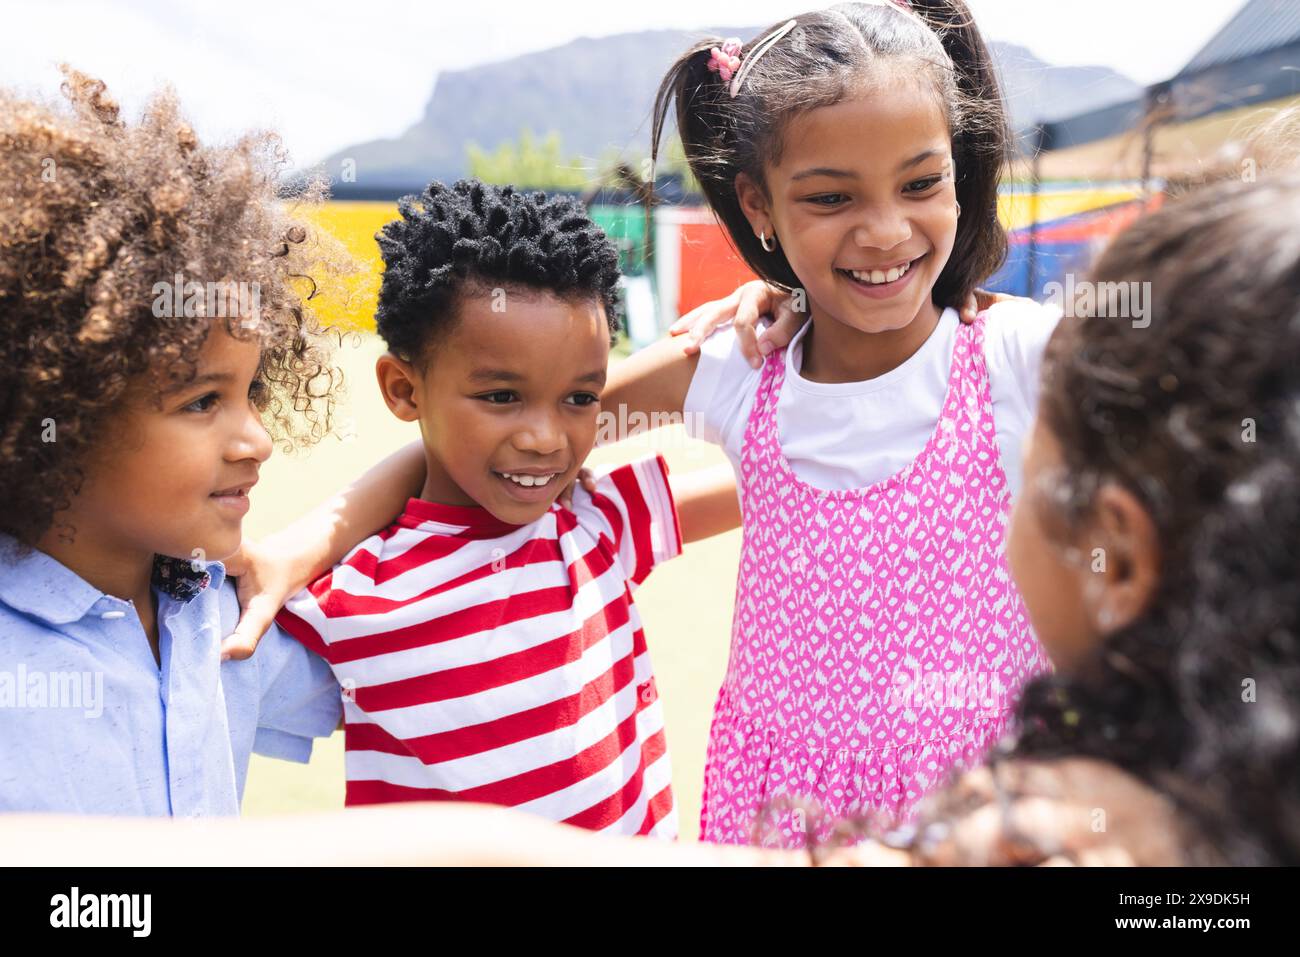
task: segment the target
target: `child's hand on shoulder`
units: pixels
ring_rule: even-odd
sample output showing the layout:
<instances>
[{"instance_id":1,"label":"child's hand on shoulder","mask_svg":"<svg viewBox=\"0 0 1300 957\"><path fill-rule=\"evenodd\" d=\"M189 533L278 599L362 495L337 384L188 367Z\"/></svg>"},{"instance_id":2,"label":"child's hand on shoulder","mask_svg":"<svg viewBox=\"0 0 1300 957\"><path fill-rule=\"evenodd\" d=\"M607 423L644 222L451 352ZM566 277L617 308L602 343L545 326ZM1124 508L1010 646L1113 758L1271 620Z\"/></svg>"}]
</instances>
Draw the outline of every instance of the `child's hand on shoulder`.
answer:
<instances>
[{"instance_id":1,"label":"child's hand on shoulder","mask_svg":"<svg viewBox=\"0 0 1300 957\"><path fill-rule=\"evenodd\" d=\"M241 615L235 631L223 641L221 649L222 660L243 660L251 657L282 606L307 583L302 578L303 559L296 546L288 545L282 547L275 544L274 537L260 542L245 540L238 551L224 562L227 575L236 580ZM584 466L557 499L562 506L571 510L574 488L580 484L590 495L596 492L596 476L592 470Z\"/></svg>"},{"instance_id":2,"label":"child's hand on shoulder","mask_svg":"<svg viewBox=\"0 0 1300 957\"><path fill-rule=\"evenodd\" d=\"M754 368L761 366L761 357L789 343L804 323L807 314L793 310L789 294L760 280L753 280L739 287L728 297L702 304L677 320L668 330L671 336L685 336L682 346L686 356L699 352L701 343L715 331L729 324L734 325L741 350ZM760 319L770 320L760 327Z\"/></svg>"},{"instance_id":3,"label":"child's hand on shoulder","mask_svg":"<svg viewBox=\"0 0 1300 957\"><path fill-rule=\"evenodd\" d=\"M728 297L702 304L677 320L669 329L670 336L685 336L682 346L684 354L691 355L699 351L701 343L715 331L729 324L734 326L741 352L755 369L761 367L763 359L772 352L789 344L806 320L806 312L797 312L792 308L790 295L783 290L759 280L753 280L739 287ZM1009 295L976 289L959 312L962 323L972 324L978 314L996 303L1016 298Z\"/></svg>"},{"instance_id":4,"label":"child's hand on shoulder","mask_svg":"<svg viewBox=\"0 0 1300 957\"><path fill-rule=\"evenodd\" d=\"M280 609L302 586L291 571L291 564L268 545L246 540L235 554L224 562L227 575L236 580L241 615L235 631L222 642L221 659L245 660L252 655Z\"/></svg>"}]
</instances>

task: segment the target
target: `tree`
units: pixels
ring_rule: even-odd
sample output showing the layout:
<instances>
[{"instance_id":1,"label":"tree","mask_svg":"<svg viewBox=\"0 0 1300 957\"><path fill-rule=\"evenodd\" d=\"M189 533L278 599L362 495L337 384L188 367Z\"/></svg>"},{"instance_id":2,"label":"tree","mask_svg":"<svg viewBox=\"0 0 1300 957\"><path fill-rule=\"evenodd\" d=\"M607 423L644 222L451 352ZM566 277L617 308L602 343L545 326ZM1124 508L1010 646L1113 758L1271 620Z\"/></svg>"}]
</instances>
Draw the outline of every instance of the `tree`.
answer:
<instances>
[{"instance_id":1,"label":"tree","mask_svg":"<svg viewBox=\"0 0 1300 957\"><path fill-rule=\"evenodd\" d=\"M579 191L588 187L596 176L596 170L578 156L564 157L559 133L552 131L539 142L530 129L525 128L517 141L503 143L490 153L474 142L467 145L469 175L490 183L531 189Z\"/></svg>"}]
</instances>

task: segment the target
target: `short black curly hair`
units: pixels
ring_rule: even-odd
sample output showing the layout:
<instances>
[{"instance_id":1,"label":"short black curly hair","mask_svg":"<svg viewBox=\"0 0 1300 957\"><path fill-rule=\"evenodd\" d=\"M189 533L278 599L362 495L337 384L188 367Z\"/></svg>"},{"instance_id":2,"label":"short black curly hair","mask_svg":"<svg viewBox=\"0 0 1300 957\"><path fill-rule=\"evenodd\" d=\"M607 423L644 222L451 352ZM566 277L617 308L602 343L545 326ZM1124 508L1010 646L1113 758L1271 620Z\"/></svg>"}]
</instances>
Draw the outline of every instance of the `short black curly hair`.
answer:
<instances>
[{"instance_id":1,"label":"short black curly hair","mask_svg":"<svg viewBox=\"0 0 1300 957\"><path fill-rule=\"evenodd\" d=\"M408 361L423 355L429 344L455 324L459 296L492 288L523 287L566 297L592 298L603 303L612 335L619 329L619 271L617 249L579 201L570 197L488 184L476 179L462 179L450 187L434 181L418 196L406 196L398 202L401 218L387 224L376 237L385 265L376 314L377 328L392 352Z\"/></svg>"}]
</instances>

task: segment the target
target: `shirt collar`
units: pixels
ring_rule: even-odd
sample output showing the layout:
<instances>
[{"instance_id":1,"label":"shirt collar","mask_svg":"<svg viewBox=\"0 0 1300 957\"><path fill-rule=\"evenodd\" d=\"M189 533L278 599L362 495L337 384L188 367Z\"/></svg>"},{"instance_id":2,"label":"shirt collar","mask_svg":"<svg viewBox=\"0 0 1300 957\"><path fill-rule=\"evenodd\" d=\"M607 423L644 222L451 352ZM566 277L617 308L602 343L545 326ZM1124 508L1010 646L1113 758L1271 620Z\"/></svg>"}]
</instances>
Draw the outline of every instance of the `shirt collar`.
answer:
<instances>
[{"instance_id":1,"label":"shirt collar","mask_svg":"<svg viewBox=\"0 0 1300 957\"><path fill-rule=\"evenodd\" d=\"M152 585L161 592L182 603L187 603L210 585L211 577L205 563L156 555L152 576Z\"/></svg>"},{"instance_id":2,"label":"shirt collar","mask_svg":"<svg viewBox=\"0 0 1300 957\"><path fill-rule=\"evenodd\" d=\"M57 560L38 549L22 549L16 539L0 532L0 601L17 611L52 625L67 624L81 620L106 595ZM225 578L224 566L218 561L203 565L208 577L208 584L193 591L190 600L207 587L219 591ZM181 603L189 601L159 587L158 569L155 567L154 588Z\"/></svg>"},{"instance_id":3,"label":"shirt collar","mask_svg":"<svg viewBox=\"0 0 1300 957\"><path fill-rule=\"evenodd\" d=\"M487 509L480 506L455 506L432 502L416 498L410 498L403 513L398 520L398 524L411 528L417 528L428 523L434 523L449 527L448 531L463 538L486 538L503 536L522 527L499 520Z\"/></svg>"}]
</instances>

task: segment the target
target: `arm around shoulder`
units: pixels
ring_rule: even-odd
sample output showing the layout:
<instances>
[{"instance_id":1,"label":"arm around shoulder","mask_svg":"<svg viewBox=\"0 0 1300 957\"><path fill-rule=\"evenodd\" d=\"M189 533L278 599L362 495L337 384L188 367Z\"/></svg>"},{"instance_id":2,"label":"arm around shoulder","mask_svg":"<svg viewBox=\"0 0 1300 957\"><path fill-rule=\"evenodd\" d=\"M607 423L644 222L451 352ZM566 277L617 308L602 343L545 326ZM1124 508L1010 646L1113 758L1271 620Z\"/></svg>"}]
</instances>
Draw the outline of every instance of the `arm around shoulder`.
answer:
<instances>
[{"instance_id":1,"label":"arm around shoulder","mask_svg":"<svg viewBox=\"0 0 1300 957\"><path fill-rule=\"evenodd\" d=\"M695 542L739 527L742 519L734 472L730 464L671 475L670 483L679 521L683 543Z\"/></svg>"}]
</instances>

